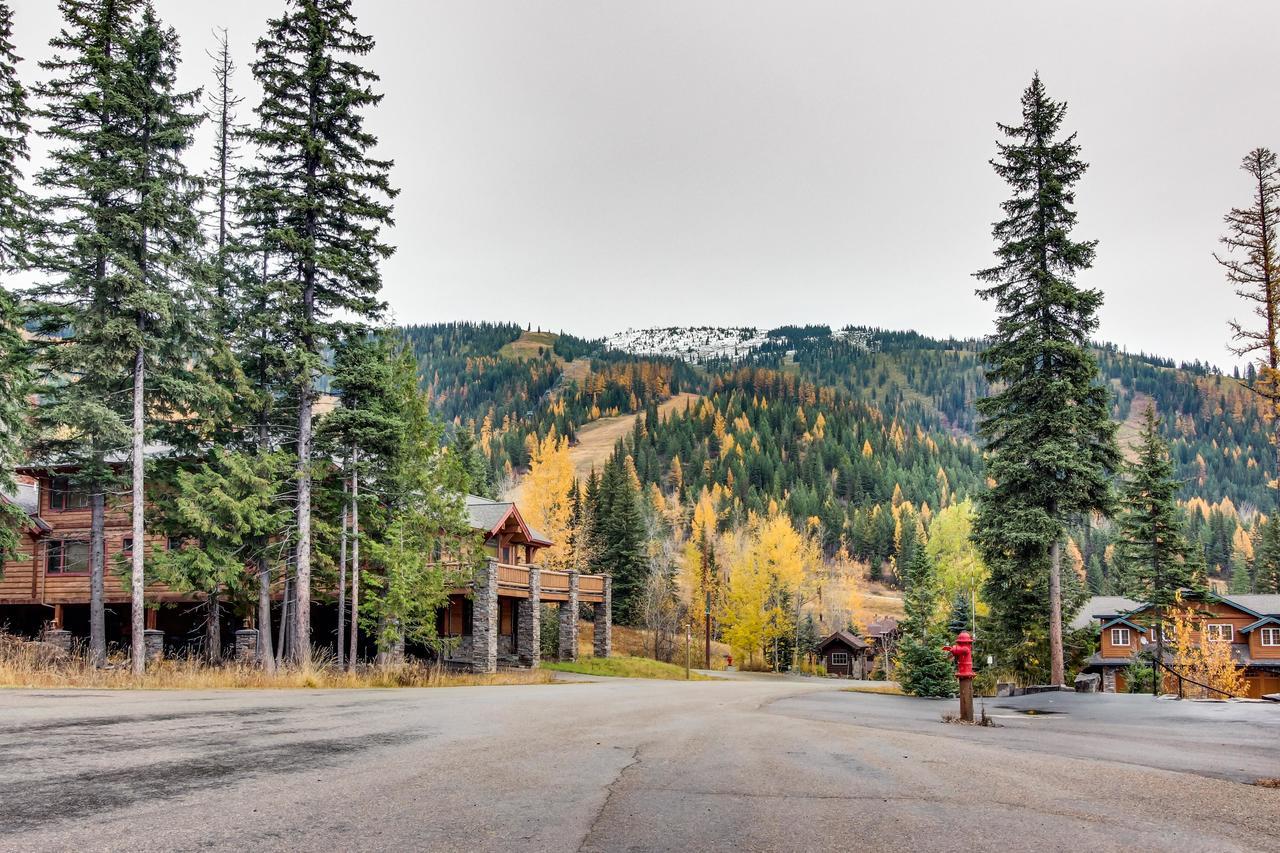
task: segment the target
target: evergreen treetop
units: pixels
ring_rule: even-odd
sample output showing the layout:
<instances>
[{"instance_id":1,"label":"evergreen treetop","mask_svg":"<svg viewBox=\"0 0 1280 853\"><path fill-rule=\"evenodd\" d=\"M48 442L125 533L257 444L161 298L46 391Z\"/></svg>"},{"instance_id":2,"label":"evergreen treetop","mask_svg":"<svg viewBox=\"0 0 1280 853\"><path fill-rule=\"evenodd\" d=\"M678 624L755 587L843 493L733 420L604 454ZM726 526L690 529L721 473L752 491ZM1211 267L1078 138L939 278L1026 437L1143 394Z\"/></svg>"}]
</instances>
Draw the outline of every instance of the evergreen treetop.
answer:
<instances>
[{"instance_id":1,"label":"evergreen treetop","mask_svg":"<svg viewBox=\"0 0 1280 853\"><path fill-rule=\"evenodd\" d=\"M1117 547L1128 581L1126 592L1130 596L1158 607L1169 607L1176 603L1179 590L1195 586L1197 582L1190 559L1192 551L1183 533L1184 521L1175 499L1180 483L1174 476L1166 445L1159 432L1159 420L1152 405L1143 414L1138 438L1134 448L1138 458L1125 466Z\"/></svg>"}]
</instances>

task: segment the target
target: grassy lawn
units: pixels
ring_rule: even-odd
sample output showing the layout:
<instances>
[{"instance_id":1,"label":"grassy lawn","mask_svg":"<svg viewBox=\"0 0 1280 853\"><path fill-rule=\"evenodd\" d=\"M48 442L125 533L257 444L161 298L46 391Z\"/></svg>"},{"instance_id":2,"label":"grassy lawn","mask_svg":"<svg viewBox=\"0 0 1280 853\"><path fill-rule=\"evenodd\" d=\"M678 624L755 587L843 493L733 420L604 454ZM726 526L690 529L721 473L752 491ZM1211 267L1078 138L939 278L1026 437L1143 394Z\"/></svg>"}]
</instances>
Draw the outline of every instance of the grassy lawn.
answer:
<instances>
[{"instance_id":1,"label":"grassy lawn","mask_svg":"<svg viewBox=\"0 0 1280 853\"><path fill-rule=\"evenodd\" d=\"M886 695L905 695L901 688L896 684L891 684L887 683L882 685L861 685L842 688L842 692L863 693Z\"/></svg>"},{"instance_id":2,"label":"grassy lawn","mask_svg":"<svg viewBox=\"0 0 1280 853\"><path fill-rule=\"evenodd\" d=\"M540 665L543 669L599 676L681 680L685 680L685 671L683 667L646 658L625 656L605 658L582 658L576 662L545 662ZM713 680L706 676L693 672L690 680Z\"/></svg>"}]
</instances>

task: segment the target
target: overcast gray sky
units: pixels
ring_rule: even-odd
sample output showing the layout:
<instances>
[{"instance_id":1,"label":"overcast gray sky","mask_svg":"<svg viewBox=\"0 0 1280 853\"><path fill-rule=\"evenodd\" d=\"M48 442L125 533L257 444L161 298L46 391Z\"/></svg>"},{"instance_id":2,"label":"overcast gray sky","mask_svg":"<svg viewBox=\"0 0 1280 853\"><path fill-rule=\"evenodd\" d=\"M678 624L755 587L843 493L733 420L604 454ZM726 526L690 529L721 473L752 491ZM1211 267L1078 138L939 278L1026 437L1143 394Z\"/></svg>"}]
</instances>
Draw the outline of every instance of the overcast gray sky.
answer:
<instances>
[{"instance_id":1,"label":"overcast gray sky","mask_svg":"<svg viewBox=\"0 0 1280 853\"><path fill-rule=\"evenodd\" d=\"M1100 239L1096 267L1080 280L1106 292L1099 336L1130 348L1229 365L1227 319L1245 313L1212 259L1225 211L1250 195L1238 161L1254 145L1280 146L1276 49L1280 2L1254 2L764 2L469 0L407 2L355 0L361 27L378 41L368 63L381 75L385 101L369 118L402 193L396 204L395 257L385 265L385 293L398 322L504 319L593 336L633 326L855 323L944 335L982 335L992 328L991 307L976 298L971 273L990 262L989 226L1006 191L990 169L997 120L1015 121L1020 92L1038 68L1052 96L1066 100L1091 170L1079 188L1080 236ZM248 71L254 43L281 0L156 0L161 16L183 35L184 86L206 85L213 26L228 27L248 108L259 96ZM16 0L16 39L30 78L59 24L54 0Z\"/></svg>"}]
</instances>

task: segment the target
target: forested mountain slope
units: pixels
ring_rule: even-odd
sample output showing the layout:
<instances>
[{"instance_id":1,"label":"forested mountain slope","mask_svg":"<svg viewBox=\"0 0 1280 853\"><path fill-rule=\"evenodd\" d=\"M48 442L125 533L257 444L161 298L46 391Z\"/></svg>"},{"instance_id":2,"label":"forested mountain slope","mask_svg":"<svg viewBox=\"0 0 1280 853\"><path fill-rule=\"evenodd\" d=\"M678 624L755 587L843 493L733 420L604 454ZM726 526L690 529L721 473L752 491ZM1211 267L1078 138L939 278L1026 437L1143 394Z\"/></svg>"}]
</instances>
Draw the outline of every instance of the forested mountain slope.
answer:
<instances>
[{"instance_id":1,"label":"forested mountain slope","mask_svg":"<svg viewBox=\"0 0 1280 853\"><path fill-rule=\"evenodd\" d=\"M627 437L623 447L640 483L691 496L703 489L719 489L739 515L780 505L798 522L818 528L829 552L842 546L874 566L901 552L904 512L909 520L971 495L983 479L981 453L974 442L975 400L989 391L981 366L981 342L867 328L785 327L774 329L668 329L625 333L600 342L501 324L457 324L406 327L404 331L419 361L421 378L438 411L459 432L472 434L497 490L528 466L534 443L552 431L575 442L579 428L599 418L650 413ZM1112 387L1114 419L1129 420L1135 402L1156 404L1184 487L1182 493L1211 567L1226 571L1237 529L1250 530L1257 512L1271 513L1275 500L1267 482L1276 458L1263 422L1243 382L1199 364L1182 364L1099 345L1100 378ZM1077 538L1081 573L1089 569L1094 586L1105 586L1109 531L1083 524ZM700 395L699 401L658 420L655 406L682 391Z\"/></svg>"}]
</instances>

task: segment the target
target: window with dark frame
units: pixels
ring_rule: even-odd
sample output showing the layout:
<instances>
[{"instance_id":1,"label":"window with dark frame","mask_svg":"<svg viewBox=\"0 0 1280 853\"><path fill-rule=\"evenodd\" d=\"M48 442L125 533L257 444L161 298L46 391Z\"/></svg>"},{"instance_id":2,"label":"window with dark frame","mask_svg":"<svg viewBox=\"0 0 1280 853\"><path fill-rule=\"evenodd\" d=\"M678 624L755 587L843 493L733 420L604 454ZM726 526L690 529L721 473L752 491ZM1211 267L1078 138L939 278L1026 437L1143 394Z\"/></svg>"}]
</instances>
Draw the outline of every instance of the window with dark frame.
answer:
<instances>
[{"instance_id":1,"label":"window with dark frame","mask_svg":"<svg viewBox=\"0 0 1280 853\"><path fill-rule=\"evenodd\" d=\"M124 537L122 540L121 554L125 556L131 556L133 551L133 537Z\"/></svg>"},{"instance_id":2,"label":"window with dark frame","mask_svg":"<svg viewBox=\"0 0 1280 853\"><path fill-rule=\"evenodd\" d=\"M72 483L69 477L63 476L57 476L50 479L50 511L62 511L87 508L89 504L89 494L87 488Z\"/></svg>"},{"instance_id":3,"label":"window with dark frame","mask_svg":"<svg viewBox=\"0 0 1280 853\"><path fill-rule=\"evenodd\" d=\"M1224 640L1228 642L1233 642L1234 638L1234 626L1230 623L1215 623L1206 625L1206 638L1212 641L1217 640Z\"/></svg>"},{"instance_id":4,"label":"window with dark frame","mask_svg":"<svg viewBox=\"0 0 1280 853\"><path fill-rule=\"evenodd\" d=\"M46 574L78 574L89 573L89 543L84 540L51 540L48 544L46 566Z\"/></svg>"}]
</instances>

